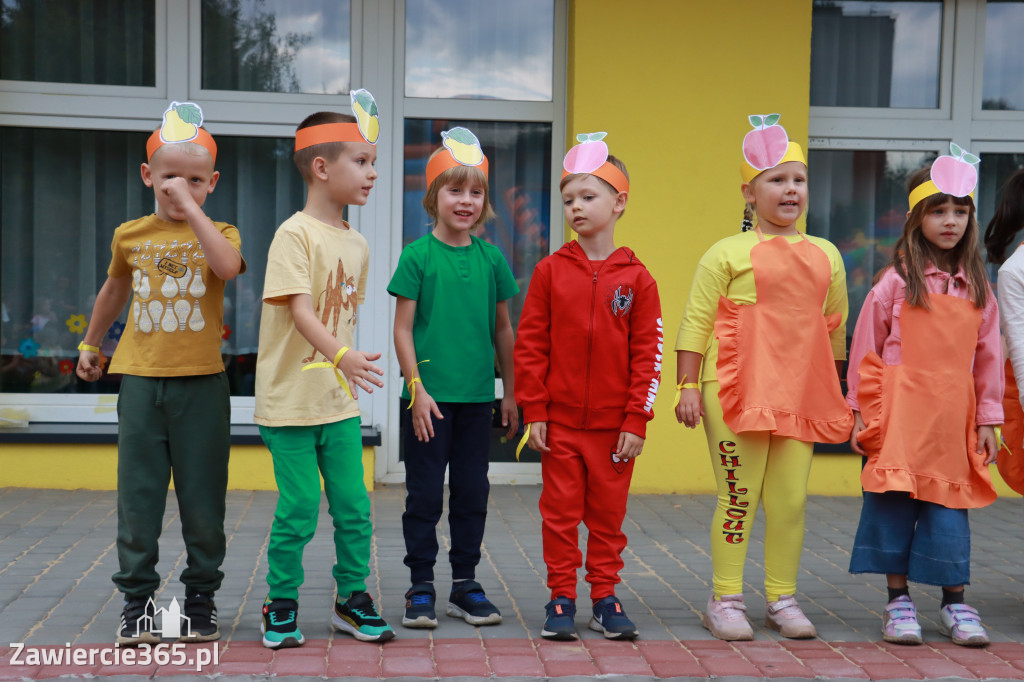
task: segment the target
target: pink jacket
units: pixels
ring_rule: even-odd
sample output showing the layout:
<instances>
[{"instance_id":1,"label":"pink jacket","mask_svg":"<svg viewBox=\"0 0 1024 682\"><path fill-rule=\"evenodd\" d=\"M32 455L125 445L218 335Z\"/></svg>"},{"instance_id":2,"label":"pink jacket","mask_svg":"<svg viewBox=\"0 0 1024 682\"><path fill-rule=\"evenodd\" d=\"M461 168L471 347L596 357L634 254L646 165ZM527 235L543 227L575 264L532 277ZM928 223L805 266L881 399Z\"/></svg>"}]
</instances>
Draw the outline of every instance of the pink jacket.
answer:
<instances>
[{"instance_id":1,"label":"pink jacket","mask_svg":"<svg viewBox=\"0 0 1024 682\"><path fill-rule=\"evenodd\" d=\"M857 322L850 349L847 379L848 388L847 401L853 410L860 411L857 395L860 378L857 368L868 351L875 351L886 365L900 364L902 360L900 324L900 310L905 300L905 282L890 266L866 297ZM1003 422L1002 399L1005 379L996 299L989 286L988 301L983 311L973 366L977 403L976 424L981 425L997 425ZM970 299L966 277L962 269L952 276L929 263L925 270L926 287L930 293L945 293L963 299Z\"/></svg>"}]
</instances>

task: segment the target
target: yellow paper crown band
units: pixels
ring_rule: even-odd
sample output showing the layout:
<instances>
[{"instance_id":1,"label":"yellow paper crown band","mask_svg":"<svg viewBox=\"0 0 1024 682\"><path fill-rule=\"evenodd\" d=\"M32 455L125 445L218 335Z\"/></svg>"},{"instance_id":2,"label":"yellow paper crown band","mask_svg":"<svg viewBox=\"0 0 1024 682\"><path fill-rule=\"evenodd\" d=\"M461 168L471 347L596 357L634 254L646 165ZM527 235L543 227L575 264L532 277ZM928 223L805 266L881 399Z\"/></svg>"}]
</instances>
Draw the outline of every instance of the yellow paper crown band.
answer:
<instances>
[{"instance_id":1,"label":"yellow paper crown band","mask_svg":"<svg viewBox=\"0 0 1024 682\"><path fill-rule=\"evenodd\" d=\"M909 195L909 209L913 210L918 203L927 197L942 193L942 191L937 187L933 181L929 179L912 190ZM973 191L967 195L973 200L974 196Z\"/></svg>"},{"instance_id":2,"label":"yellow paper crown band","mask_svg":"<svg viewBox=\"0 0 1024 682\"><path fill-rule=\"evenodd\" d=\"M196 138L187 141L201 145L208 150L214 162L216 162L217 150L217 146L212 136L204 128L198 128L198 133ZM147 142L147 161L151 161L153 155L157 149L166 144L178 144L176 143L166 143L161 140L159 128L152 133Z\"/></svg>"},{"instance_id":3,"label":"yellow paper crown band","mask_svg":"<svg viewBox=\"0 0 1024 682\"><path fill-rule=\"evenodd\" d=\"M801 146L797 143L790 141L788 145L786 153L776 166L786 162L797 161L807 165L806 159ZM740 169L742 178L744 183L749 183L758 175L768 169L759 170L750 165L745 159L741 164Z\"/></svg>"},{"instance_id":4,"label":"yellow paper crown band","mask_svg":"<svg viewBox=\"0 0 1024 682\"><path fill-rule=\"evenodd\" d=\"M449 149L445 147L442 152L435 154L428 162L426 169L426 180L428 188L438 176L448 170L459 166L474 167L480 169L487 179L489 174L489 163L486 155L483 155L480 163L475 166L459 163Z\"/></svg>"},{"instance_id":5,"label":"yellow paper crown band","mask_svg":"<svg viewBox=\"0 0 1024 682\"><path fill-rule=\"evenodd\" d=\"M590 174L600 178L607 182L618 192L629 192L629 182L626 175L617 167L606 160L600 167L593 171L586 173L573 173L563 170L562 179L570 175L581 174Z\"/></svg>"},{"instance_id":6,"label":"yellow paper crown band","mask_svg":"<svg viewBox=\"0 0 1024 682\"><path fill-rule=\"evenodd\" d=\"M296 132L294 151L298 151L319 144L342 142L368 142L359 131L358 123L352 122L337 122L317 125L301 129Z\"/></svg>"}]
</instances>

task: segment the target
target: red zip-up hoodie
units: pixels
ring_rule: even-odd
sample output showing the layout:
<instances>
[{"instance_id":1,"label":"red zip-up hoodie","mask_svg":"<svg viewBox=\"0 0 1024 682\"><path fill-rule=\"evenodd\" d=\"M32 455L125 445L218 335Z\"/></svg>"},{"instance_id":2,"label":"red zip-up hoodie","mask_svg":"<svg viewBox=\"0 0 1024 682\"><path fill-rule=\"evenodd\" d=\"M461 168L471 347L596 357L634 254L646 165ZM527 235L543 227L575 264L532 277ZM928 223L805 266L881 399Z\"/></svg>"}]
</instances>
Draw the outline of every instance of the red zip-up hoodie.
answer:
<instances>
[{"instance_id":1,"label":"red zip-up hoodie","mask_svg":"<svg viewBox=\"0 0 1024 682\"><path fill-rule=\"evenodd\" d=\"M653 416L653 403L659 385L663 350L663 327L656 281L630 249L621 246L604 261L591 263L576 240L569 242L535 267L520 319L514 354L516 402L523 408L525 422L553 422L570 428L620 430L646 438L646 424Z\"/></svg>"}]
</instances>

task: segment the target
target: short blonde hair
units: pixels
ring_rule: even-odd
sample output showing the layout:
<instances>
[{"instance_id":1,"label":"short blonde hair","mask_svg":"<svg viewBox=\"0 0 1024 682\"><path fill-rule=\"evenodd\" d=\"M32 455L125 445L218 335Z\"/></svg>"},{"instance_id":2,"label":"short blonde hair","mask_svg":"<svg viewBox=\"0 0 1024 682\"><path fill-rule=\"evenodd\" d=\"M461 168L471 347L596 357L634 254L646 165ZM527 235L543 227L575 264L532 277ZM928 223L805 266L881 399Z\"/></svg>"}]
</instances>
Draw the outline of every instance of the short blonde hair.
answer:
<instances>
[{"instance_id":1,"label":"short blonde hair","mask_svg":"<svg viewBox=\"0 0 1024 682\"><path fill-rule=\"evenodd\" d=\"M439 174L428 187L422 201L423 207L432 220L432 224L436 225L439 217L437 209L438 197L441 190L445 185L462 186L468 183L479 183L484 189L484 205L480 217L471 229L476 229L486 222L496 218L490 199L488 178L479 167L471 166L465 166L460 164ZM431 158L442 152L449 153L443 146L431 154Z\"/></svg>"}]
</instances>

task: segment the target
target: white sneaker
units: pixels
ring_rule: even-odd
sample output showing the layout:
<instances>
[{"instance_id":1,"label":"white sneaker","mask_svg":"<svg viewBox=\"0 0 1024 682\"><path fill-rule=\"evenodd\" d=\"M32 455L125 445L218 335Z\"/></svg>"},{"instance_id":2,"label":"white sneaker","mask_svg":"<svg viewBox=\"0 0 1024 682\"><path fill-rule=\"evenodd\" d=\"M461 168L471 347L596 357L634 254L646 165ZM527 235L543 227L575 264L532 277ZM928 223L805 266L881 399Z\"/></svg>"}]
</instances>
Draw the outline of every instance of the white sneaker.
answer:
<instances>
[{"instance_id":1,"label":"white sneaker","mask_svg":"<svg viewBox=\"0 0 1024 682\"><path fill-rule=\"evenodd\" d=\"M742 594L730 595L723 595L720 599L716 599L713 593L709 598L707 609L702 618L702 625L712 633L718 639L729 641L748 641L753 639L753 630L745 615L746 608Z\"/></svg>"},{"instance_id":2,"label":"white sneaker","mask_svg":"<svg viewBox=\"0 0 1024 682\"><path fill-rule=\"evenodd\" d=\"M784 637L792 639L807 639L816 637L816 629L802 611L794 597L790 595L780 595L779 601L767 602L766 618L765 625L778 632Z\"/></svg>"},{"instance_id":3,"label":"white sneaker","mask_svg":"<svg viewBox=\"0 0 1024 682\"><path fill-rule=\"evenodd\" d=\"M940 632L952 638L953 643L964 646L987 646L990 641L982 624L977 610L965 604L948 604L940 609Z\"/></svg>"}]
</instances>

